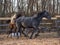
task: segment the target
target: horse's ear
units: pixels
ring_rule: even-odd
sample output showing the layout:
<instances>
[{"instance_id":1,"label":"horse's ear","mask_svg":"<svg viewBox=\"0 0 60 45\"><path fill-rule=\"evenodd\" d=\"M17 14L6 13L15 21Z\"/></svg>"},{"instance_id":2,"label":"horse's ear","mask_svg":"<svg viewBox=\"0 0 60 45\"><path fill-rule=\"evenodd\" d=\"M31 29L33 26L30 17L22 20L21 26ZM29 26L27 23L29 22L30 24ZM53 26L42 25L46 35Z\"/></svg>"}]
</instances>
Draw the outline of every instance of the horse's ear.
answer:
<instances>
[{"instance_id":1,"label":"horse's ear","mask_svg":"<svg viewBox=\"0 0 60 45\"><path fill-rule=\"evenodd\" d=\"M44 10L44 12L50 12L48 10Z\"/></svg>"}]
</instances>

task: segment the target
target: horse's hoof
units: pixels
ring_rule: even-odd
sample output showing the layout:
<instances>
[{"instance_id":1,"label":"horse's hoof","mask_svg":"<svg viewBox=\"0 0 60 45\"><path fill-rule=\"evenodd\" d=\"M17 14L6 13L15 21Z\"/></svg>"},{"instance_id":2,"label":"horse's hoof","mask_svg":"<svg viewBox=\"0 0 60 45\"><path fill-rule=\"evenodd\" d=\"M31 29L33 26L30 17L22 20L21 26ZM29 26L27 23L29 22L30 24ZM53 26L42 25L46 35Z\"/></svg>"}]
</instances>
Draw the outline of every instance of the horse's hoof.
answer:
<instances>
[{"instance_id":1,"label":"horse's hoof","mask_svg":"<svg viewBox=\"0 0 60 45\"><path fill-rule=\"evenodd\" d=\"M28 38L31 39L33 38Z\"/></svg>"},{"instance_id":2,"label":"horse's hoof","mask_svg":"<svg viewBox=\"0 0 60 45\"><path fill-rule=\"evenodd\" d=\"M7 38L9 37L8 35Z\"/></svg>"},{"instance_id":3,"label":"horse's hoof","mask_svg":"<svg viewBox=\"0 0 60 45\"><path fill-rule=\"evenodd\" d=\"M19 39L19 37L16 38Z\"/></svg>"},{"instance_id":4,"label":"horse's hoof","mask_svg":"<svg viewBox=\"0 0 60 45\"><path fill-rule=\"evenodd\" d=\"M40 35L37 34L36 33L35 38L38 38L36 37Z\"/></svg>"},{"instance_id":5,"label":"horse's hoof","mask_svg":"<svg viewBox=\"0 0 60 45\"><path fill-rule=\"evenodd\" d=\"M29 37L29 39L32 39L32 37Z\"/></svg>"}]
</instances>

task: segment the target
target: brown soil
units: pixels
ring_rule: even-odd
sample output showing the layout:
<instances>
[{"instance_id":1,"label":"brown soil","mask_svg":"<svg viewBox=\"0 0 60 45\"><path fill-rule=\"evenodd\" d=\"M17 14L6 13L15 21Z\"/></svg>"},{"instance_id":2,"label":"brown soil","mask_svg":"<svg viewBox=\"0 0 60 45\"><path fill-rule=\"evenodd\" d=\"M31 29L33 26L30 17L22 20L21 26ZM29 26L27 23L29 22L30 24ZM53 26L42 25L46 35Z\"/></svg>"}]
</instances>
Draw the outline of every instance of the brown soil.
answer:
<instances>
[{"instance_id":1,"label":"brown soil","mask_svg":"<svg viewBox=\"0 0 60 45\"><path fill-rule=\"evenodd\" d=\"M0 45L60 45L60 38L42 38L38 37L34 39L30 39L25 37L21 37L18 39L14 37L12 38L7 38L6 35L0 35Z\"/></svg>"}]
</instances>

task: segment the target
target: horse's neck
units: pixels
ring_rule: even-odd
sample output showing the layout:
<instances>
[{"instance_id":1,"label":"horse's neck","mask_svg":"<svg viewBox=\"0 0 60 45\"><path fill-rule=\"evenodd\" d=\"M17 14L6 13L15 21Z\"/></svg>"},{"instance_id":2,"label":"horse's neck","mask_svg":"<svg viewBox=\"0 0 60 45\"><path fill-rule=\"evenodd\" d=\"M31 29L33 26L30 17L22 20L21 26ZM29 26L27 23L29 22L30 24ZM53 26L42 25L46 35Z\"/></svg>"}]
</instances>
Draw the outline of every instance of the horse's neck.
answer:
<instances>
[{"instance_id":1,"label":"horse's neck","mask_svg":"<svg viewBox=\"0 0 60 45\"><path fill-rule=\"evenodd\" d=\"M14 23L14 19L16 18L16 14L14 14L11 18L11 23Z\"/></svg>"},{"instance_id":2,"label":"horse's neck","mask_svg":"<svg viewBox=\"0 0 60 45\"><path fill-rule=\"evenodd\" d=\"M39 17L35 17L36 20L40 22L41 21L43 17L41 16Z\"/></svg>"},{"instance_id":3,"label":"horse's neck","mask_svg":"<svg viewBox=\"0 0 60 45\"><path fill-rule=\"evenodd\" d=\"M16 18L16 14L15 14L10 18Z\"/></svg>"}]
</instances>

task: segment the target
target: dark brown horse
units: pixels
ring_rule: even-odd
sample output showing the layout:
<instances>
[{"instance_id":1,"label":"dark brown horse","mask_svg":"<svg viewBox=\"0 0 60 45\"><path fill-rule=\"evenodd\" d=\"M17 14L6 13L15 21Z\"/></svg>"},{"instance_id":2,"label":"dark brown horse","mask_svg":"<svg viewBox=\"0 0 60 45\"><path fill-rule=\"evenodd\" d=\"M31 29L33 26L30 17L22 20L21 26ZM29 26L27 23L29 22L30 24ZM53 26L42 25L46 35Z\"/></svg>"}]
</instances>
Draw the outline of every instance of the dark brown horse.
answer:
<instances>
[{"instance_id":1,"label":"dark brown horse","mask_svg":"<svg viewBox=\"0 0 60 45\"><path fill-rule=\"evenodd\" d=\"M12 33L14 33L14 37L15 35L15 34L17 30L16 31L17 27L16 29L15 19L16 19L22 16L20 13L18 13L14 14L11 18L11 20L6 21L9 23L9 27L10 29L8 33L8 34ZM10 35L8 35L8 36L9 36ZM12 35L11 36L12 38Z\"/></svg>"}]
</instances>

